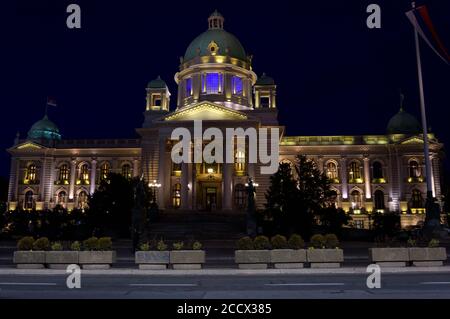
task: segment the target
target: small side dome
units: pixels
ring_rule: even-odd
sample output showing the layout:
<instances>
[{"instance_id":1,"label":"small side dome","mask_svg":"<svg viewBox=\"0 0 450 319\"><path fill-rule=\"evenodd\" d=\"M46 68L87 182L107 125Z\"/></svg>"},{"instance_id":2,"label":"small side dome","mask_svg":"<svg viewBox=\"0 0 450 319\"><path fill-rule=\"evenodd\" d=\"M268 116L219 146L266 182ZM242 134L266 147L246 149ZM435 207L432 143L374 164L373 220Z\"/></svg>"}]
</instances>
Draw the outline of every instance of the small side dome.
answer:
<instances>
[{"instance_id":1,"label":"small side dome","mask_svg":"<svg viewBox=\"0 0 450 319\"><path fill-rule=\"evenodd\" d=\"M28 138L31 139L38 139L57 140L61 140L61 134L59 133L59 129L56 124L49 119L47 115L46 114L43 118L35 123L28 132Z\"/></svg>"},{"instance_id":2,"label":"small side dome","mask_svg":"<svg viewBox=\"0 0 450 319\"><path fill-rule=\"evenodd\" d=\"M157 78L153 80L148 83L147 88L150 88L163 89L167 88L167 85L165 81L160 78L162 77L158 76Z\"/></svg>"},{"instance_id":3,"label":"small side dome","mask_svg":"<svg viewBox=\"0 0 450 319\"><path fill-rule=\"evenodd\" d=\"M261 77L258 78L255 84L256 85L275 85L275 82L273 78L269 76L267 76L264 72Z\"/></svg>"},{"instance_id":4,"label":"small side dome","mask_svg":"<svg viewBox=\"0 0 450 319\"><path fill-rule=\"evenodd\" d=\"M417 134L421 132L421 126L418 120L412 115L401 108L399 112L391 118L388 124L387 129L387 134L405 134L412 135Z\"/></svg>"}]
</instances>

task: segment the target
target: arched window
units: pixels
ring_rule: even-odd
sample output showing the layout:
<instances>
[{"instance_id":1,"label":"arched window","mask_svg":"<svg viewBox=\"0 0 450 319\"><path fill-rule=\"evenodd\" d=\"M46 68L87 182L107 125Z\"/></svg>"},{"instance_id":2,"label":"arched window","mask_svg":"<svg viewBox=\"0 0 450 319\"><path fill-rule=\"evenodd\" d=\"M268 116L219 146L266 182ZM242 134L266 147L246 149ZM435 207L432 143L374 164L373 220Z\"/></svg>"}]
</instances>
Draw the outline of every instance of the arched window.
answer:
<instances>
[{"instance_id":1,"label":"arched window","mask_svg":"<svg viewBox=\"0 0 450 319\"><path fill-rule=\"evenodd\" d=\"M207 73L202 75L202 92L208 94L217 94L222 92L223 84L223 74L221 73Z\"/></svg>"},{"instance_id":2,"label":"arched window","mask_svg":"<svg viewBox=\"0 0 450 319\"><path fill-rule=\"evenodd\" d=\"M353 190L351 193L351 200L352 208L355 209L360 209L362 206L362 194L357 190Z\"/></svg>"},{"instance_id":3,"label":"arched window","mask_svg":"<svg viewBox=\"0 0 450 319\"><path fill-rule=\"evenodd\" d=\"M67 164L64 164L59 167L58 177L58 181L61 183L68 182L69 178L69 169Z\"/></svg>"},{"instance_id":4,"label":"arched window","mask_svg":"<svg viewBox=\"0 0 450 319\"><path fill-rule=\"evenodd\" d=\"M349 179L351 183L359 182L358 179L361 179L361 170L359 162L355 161L354 161L350 163L349 172Z\"/></svg>"},{"instance_id":5,"label":"arched window","mask_svg":"<svg viewBox=\"0 0 450 319\"><path fill-rule=\"evenodd\" d=\"M172 204L173 208L179 208L181 205L181 184L177 183L178 184L173 185L172 192Z\"/></svg>"},{"instance_id":6,"label":"arched window","mask_svg":"<svg viewBox=\"0 0 450 319\"><path fill-rule=\"evenodd\" d=\"M110 166L108 162L106 162L102 164L100 168L100 180L107 180L108 176L110 172Z\"/></svg>"},{"instance_id":7,"label":"arched window","mask_svg":"<svg viewBox=\"0 0 450 319\"><path fill-rule=\"evenodd\" d=\"M81 183L85 184L89 183L89 168L87 164L84 164L80 166L79 181L80 179Z\"/></svg>"},{"instance_id":8,"label":"arched window","mask_svg":"<svg viewBox=\"0 0 450 319\"><path fill-rule=\"evenodd\" d=\"M338 177L337 164L331 161L326 164L326 175L329 179L334 181L338 179Z\"/></svg>"},{"instance_id":9,"label":"arched window","mask_svg":"<svg viewBox=\"0 0 450 319\"><path fill-rule=\"evenodd\" d=\"M422 194L420 191L420 190L415 189L412 191L411 204L411 208L423 208L423 201Z\"/></svg>"},{"instance_id":10,"label":"arched window","mask_svg":"<svg viewBox=\"0 0 450 319\"><path fill-rule=\"evenodd\" d=\"M235 170L237 175L243 175L245 172L245 152L243 151L237 151L235 157Z\"/></svg>"},{"instance_id":11,"label":"arched window","mask_svg":"<svg viewBox=\"0 0 450 319\"><path fill-rule=\"evenodd\" d=\"M372 167L372 171L373 179L382 179L383 177L383 169L382 164L378 161L374 161Z\"/></svg>"},{"instance_id":12,"label":"arched window","mask_svg":"<svg viewBox=\"0 0 450 319\"><path fill-rule=\"evenodd\" d=\"M413 160L409 162L409 177L412 178L417 178L421 176L421 172L420 167L417 161L415 160Z\"/></svg>"},{"instance_id":13,"label":"arched window","mask_svg":"<svg viewBox=\"0 0 450 319\"><path fill-rule=\"evenodd\" d=\"M244 209L246 206L246 193L245 186L242 184L239 184L235 185L235 192L234 190L235 195L234 199L235 203L235 207L238 209Z\"/></svg>"},{"instance_id":14,"label":"arched window","mask_svg":"<svg viewBox=\"0 0 450 319\"><path fill-rule=\"evenodd\" d=\"M26 170L25 179L28 183L33 183L37 181L37 168L35 164L30 164L27 168Z\"/></svg>"},{"instance_id":15,"label":"arched window","mask_svg":"<svg viewBox=\"0 0 450 319\"><path fill-rule=\"evenodd\" d=\"M65 191L62 191L58 193L57 200L57 204L60 205L64 206L65 202L66 204L66 199L67 195Z\"/></svg>"},{"instance_id":16,"label":"arched window","mask_svg":"<svg viewBox=\"0 0 450 319\"><path fill-rule=\"evenodd\" d=\"M376 190L374 193L374 199L375 209L384 209L385 207L384 195L383 191L379 190Z\"/></svg>"},{"instance_id":17,"label":"arched window","mask_svg":"<svg viewBox=\"0 0 450 319\"><path fill-rule=\"evenodd\" d=\"M123 165L122 166L122 176L123 176L127 179L131 179L132 175L131 165L129 164L125 164Z\"/></svg>"},{"instance_id":18,"label":"arched window","mask_svg":"<svg viewBox=\"0 0 450 319\"><path fill-rule=\"evenodd\" d=\"M88 195L85 191L81 191L78 195L78 207L79 209L83 209L87 208L88 200Z\"/></svg>"},{"instance_id":19,"label":"arched window","mask_svg":"<svg viewBox=\"0 0 450 319\"><path fill-rule=\"evenodd\" d=\"M24 209L28 209L29 210L33 209L34 205L33 192L31 191L27 191L25 194Z\"/></svg>"}]
</instances>

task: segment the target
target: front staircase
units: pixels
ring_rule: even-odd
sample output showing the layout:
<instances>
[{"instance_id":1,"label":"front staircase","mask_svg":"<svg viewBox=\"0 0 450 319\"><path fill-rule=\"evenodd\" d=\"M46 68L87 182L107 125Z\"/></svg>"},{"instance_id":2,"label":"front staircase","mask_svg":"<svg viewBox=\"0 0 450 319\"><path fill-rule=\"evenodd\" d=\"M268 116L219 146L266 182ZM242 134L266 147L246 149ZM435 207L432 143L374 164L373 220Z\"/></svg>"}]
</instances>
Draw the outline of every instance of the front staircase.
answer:
<instances>
[{"instance_id":1,"label":"front staircase","mask_svg":"<svg viewBox=\"0 0 450 319\"><path fill-rule=\"evenodd\" d=\"M149 227L149 238L163 238L166 240L185 240L189 239L202 240L235 240L245 235L246 225L245 214L236 214L217 212L205 212L179 211L173 211L169 212L161 212L157 220L151 223Z\"/></svg>"}]
</instances>

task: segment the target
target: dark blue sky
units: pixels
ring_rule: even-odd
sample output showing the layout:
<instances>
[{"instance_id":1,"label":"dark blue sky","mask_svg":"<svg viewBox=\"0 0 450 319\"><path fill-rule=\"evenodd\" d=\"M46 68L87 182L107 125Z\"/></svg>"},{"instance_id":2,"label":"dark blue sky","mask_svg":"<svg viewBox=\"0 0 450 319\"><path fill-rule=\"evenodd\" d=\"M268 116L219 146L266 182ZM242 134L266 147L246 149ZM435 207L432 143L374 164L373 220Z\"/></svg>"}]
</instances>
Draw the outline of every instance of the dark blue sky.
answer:
<instances>
[{"instance_id":1,"label":"dark blue sky","mask_svg":"<svg viewBox=\"0 0 450 319\"><path fill-rule=\"evenodd\" d=\"M404 13L410 6L410 1L274 1L270 2L252 1L117 1L41 0L37 1L15 1L9 4L2 3L0 25L0 57L1 149L11 146L16 132L24 136L32 124L43 116L47 95L56 96L59 106L50 110L50 118L58 124L64 138L119 138L136 136L134 129L142 124L145 105L145 85L159 74L167 82L173 95L171 109L175 107L176 87L173 77L178 68L179 61L190 41L207 28L207 16L216 8L225 16L225 29L238 37L248 53L253 55L253 69L259 75L264 71L276 80L278 87L277 97L281 123L287 126L287 133L293 135L383 134L389 118L399 110L398 88L406 95L405 109L419 117L418 91L413 31ZM429 48L422 45L425 90L429 122L433 130L444 143L449 144L450 70ZM445 44L450 48L450 2L439 0L417 1L427 4L433 21ZM65 8L68 3L79 3L82 10L82 30L67 30ZM375 2L382 7L382 29L372 31L366 27L366 6ZM0 175L8 175L10 156L3 150L0 154Z\"/></svg>"}]
</instances>

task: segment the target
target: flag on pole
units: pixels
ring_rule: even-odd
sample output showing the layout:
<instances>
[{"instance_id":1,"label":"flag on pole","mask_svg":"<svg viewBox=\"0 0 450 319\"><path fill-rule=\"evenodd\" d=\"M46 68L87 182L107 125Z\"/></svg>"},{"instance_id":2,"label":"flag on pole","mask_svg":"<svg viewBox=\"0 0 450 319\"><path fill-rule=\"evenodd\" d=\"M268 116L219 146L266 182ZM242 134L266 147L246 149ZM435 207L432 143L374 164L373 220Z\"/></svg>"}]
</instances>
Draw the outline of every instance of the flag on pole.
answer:
<instances>
[{"instance_id":1,"label":"flag on pole","mask_svg":"<svg viewBox=\"0 0 450 319\"><path fill-rule=\"evenodd\" d=\"M47 106L57 106L56 101L56 99L52 97L47 97Z\"/></svg>"},{"instance_id":2,"label":"flag on pole","mask_svg":"<svg viewBox=\"0 0 450 319\"><path fill-rule=\"evenodd\" d=\"M418 33L422 38L430 47L442 60L448 64L450 64L450 56L443 43L439 37L435 29L428 12L427 8L423 5L406 12L407 17L414 27Z\"/></svg>"}]
</instances>

